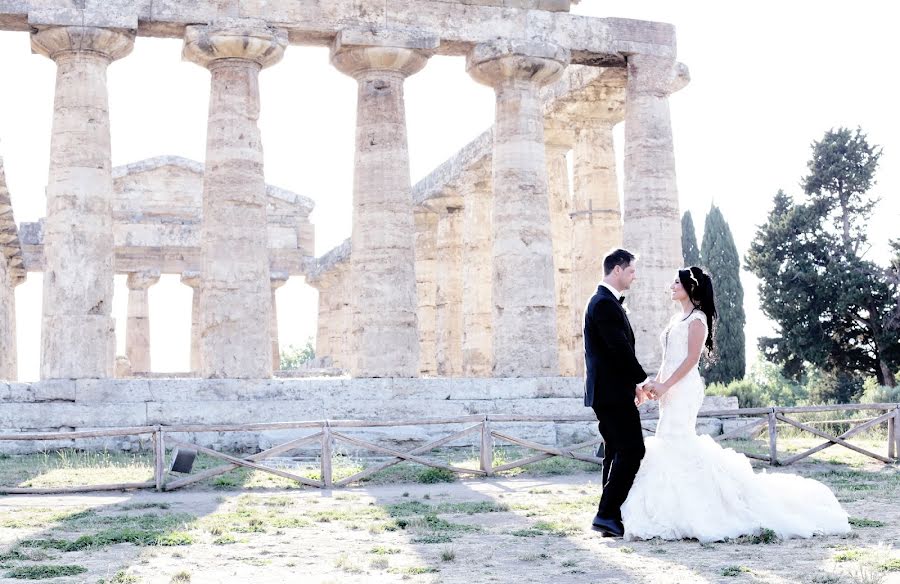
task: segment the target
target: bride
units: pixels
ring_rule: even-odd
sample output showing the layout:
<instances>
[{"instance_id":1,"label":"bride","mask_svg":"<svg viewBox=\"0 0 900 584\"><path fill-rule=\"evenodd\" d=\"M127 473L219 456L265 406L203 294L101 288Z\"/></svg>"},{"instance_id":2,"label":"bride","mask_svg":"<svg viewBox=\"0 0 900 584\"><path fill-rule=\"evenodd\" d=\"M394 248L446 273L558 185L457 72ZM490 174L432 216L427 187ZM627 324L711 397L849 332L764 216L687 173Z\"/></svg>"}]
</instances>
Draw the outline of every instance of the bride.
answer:
<instances>
[{"instance_id":1,"label":"bride","mask_svg":"<svg viewBox=\"0 0 900 584\"><path fill-rule=\"evenodd\" d=\"M827 486L817 481L783 473L754 473L747 458L731 449L724 449L708 436L695 434L696 417L704 398L704 384L697 367L702 349L714 350L710 333L716 314L712 283L709 276L697 267L680 270L671 288L671 298L681 306L661 335L663 362L652 397L659 399L659 418L655 436L645 439L646 454L622 510L626 539L670 539L694 538L703 542L716 541L771 529L781 538L810 537L816 534L846 533L850 530L847 515Z\"/></svg>"}]
</instances>

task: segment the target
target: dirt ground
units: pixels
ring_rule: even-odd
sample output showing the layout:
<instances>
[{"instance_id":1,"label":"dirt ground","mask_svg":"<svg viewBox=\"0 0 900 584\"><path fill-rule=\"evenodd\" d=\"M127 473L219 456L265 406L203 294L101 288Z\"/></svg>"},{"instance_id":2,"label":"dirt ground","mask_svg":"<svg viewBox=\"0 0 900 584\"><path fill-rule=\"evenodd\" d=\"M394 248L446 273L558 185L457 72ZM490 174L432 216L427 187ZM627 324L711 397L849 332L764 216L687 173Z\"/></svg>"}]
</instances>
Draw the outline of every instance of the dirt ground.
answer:
<instances>
[{"instance_id":1,"label":"dirt ground","mask_svg":"<svg viewBox=\"0 0 900 584\"><path fill-rule=\"evenodd\" d=\"M301 582L310 584L379 582L478 583L655 583L770 582L900 584L900 468L874 464L848 471L819 464L802 467L802 474L825 480L834 490L856 524L850 535L766 543L743 541L702 545L695 541L626 541L601 537L588 528L600 491L597 473L535 478L498 478L447 483L382 485L330 491L309 490L234 492L204 491L161 493L140 492L92 495L0 497L0 577L2 583L21 581L8 576L16 566L43 564L82 566L88 570L78 575L47 580L56 583L235 583ZM58 544L119 526L165 528L164 545L100 542L69 552ZM777 472L799 472L795 467Z\"/></svg>"}]
</instances>

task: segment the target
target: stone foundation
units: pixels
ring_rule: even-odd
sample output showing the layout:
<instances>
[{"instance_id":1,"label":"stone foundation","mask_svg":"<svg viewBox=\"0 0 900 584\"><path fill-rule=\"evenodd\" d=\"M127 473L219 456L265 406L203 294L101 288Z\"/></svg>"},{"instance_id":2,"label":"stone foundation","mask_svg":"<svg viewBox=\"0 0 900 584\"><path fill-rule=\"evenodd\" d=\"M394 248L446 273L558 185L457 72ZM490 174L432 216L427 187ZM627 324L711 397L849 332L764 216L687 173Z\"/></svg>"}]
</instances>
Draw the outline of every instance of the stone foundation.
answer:
<instances>
[{"instance_id":1,"label":"stone foundation","mask_svg":"<svg viewBox=\"0 0 900 584\"><path fill-rule=\"evenodd\" d=\"M502 379L467 378L459 379L364 379L332 378L251 380L180 378L58 380L29 383L0 383L0 432L70 431L112 427L190 424L241 424L297 421L362 419L367 420L412 420L488 414L571 417L592 415L582 404L582 379L573 377ZM588 420L576 422L527 422L491 424L494 429L548 445L567 445L596 437L596 423ZM338 430L379 444L408 449L466 427L465 423L442 425ZM312 433L311 429L252 432L208 432L186 436L202 445L225 450L256 451L300 435ZM0 441L0 453L23 453L69 447L94 449L136 450L150 448L149 436L70 441L22 442ZM703 410L737 409L737 398L706 397ZM722 419L700 418L698 430L716 435L722 433ZM475 446L480 438L477 433L452 444L456 446ZM642 406L642 411L654 411L655 402Z\"/></svg>"}]
</instances>

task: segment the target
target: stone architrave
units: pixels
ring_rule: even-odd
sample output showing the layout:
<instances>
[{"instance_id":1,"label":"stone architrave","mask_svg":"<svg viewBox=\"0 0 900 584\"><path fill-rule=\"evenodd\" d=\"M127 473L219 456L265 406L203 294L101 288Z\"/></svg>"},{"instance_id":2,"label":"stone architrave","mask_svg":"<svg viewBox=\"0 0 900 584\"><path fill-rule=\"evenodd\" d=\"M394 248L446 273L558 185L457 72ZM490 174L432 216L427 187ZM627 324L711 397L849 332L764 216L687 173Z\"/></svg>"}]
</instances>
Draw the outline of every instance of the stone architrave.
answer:
<instances>
[{"instance_id":1,"label":"stone architrave","mask_svg":"<svg viewBox=\"0 0 900 584\"><path fill-rule=\"evenodd\" d=\"M125 349L127 357L131 365L131 372L146 373L151 372L150 338L149 287L159 282L160 274L157 270L147 272L133 272L128 274L126 281L128 294Z\"/></svg>"},{"instance_id":2,"label":"stone architrave","mask_svg":"<svg viewBox=\"0 0 900 584\"><path fill-rule=\"evenodd\" d=\"M461 275L462 273L462 364L464 377L490 377L492 370L492 322L493 318L492 301L492 237L491 218L492 196L490 169L485 169L481 175L464 178L460 188L464 203L463 211Z\"/></svg>"},{"instance_id":3,"label":"stone architrave","mask_svg":"<svg viewBox=\"0 0 900 584\"><path fill-rule=\"evenodd\" d=\"M571 147L571 137L567 131L545 129L546 137L547 168L550 199L550 213L555 279L556 307L559 361L559 374L563 376L571 376L575 374L575 360L573 350L574 335L571 304L572 266L572 220L570 216L571 202L568 164L566 156Z\"/></svg>"},{"instance_id":4,"label":"stone architrave","mask_svg":"<svg viewBox=\"0 0 900 584\"><path fill-rule=\"evenodd\" d=\"M115 345L114 321L111 315L113 292L113 240L111 154L106 71L111 62L130 54L134 43L134 33L87 26L59 26L40 30L31 34L32 50L53 60L57 66L48 181L46 190L48 211L44 227L44 251L45 261L41 334L41 379L113 377Z\"/></svg>"},{"instance_id":5,"label":"stone architrave","mask_svg":"<svg viewBox=\"0 0 900 584\"><path fill-rule=\"evenodd\" d=\"M352 288L353 334L356 348L350 368L352 377L416 377L419 373L419 345L417 333L417 309L415 263L415 229L411 191L403 85L406 78L424 68L431 50L437 46L437 38L414 38L386 31L362 32L345 30L338 33L331 51L331 63L340 71L354 78L358 83L351 270Z\"/></svg>"},{"instance_id":6,"label":"stone architrave","mask_svg":"<svg viewBox=\"0 0 900 584\"><path fill-rule=\"evenodd\" d=\"M558 78L569 61L569 51L548 43L517 41L499 41L476 46L467 56L467 70L475 80L494 88L496 95L493 162L492 258L493 262L493 376L512 377L554 376L559 372L556 303L543 118L539 88Z\"/></svg>"},{"instance_id":7,"label":"stone architrave","mask_svg":"<svg viewBox=\"0 0 900 584\"><path fill-rule=\"evenodd\" d=\"M438 218L436 244L439 251L439 259L436 268L436 307L435 322L437 375L447 377L461 376L462 371L462 280L461 276L462 258L462 232L463 208L451 204L443 208Z\"/></svg>"},{"instance_id":8,"label":"stone architrave","mask_svg":"<svg viewBox=\"0 0 900 584\"><path fill-rule=\"evenodd\" d=\"M202 377L265 378L272 376L272 348L269 325L272 307L267 242L267 203L260 132L257 124L260 106L258 79L260 70L281 60L287 43L287 32L266 26L263 22L225 19L212 25L188 26L185 31L183 57L207 68L211 75L201 233L202 263L200 306L200 371Z\"/></svg>"},{"instance_id":9,"label":"stone architrave","mask_svg":"<svg viewBox=\"0 0 900 584\"><path fill-rule=\"evenodd\" d=\"M278 327L276 293L277 289L286 284L289 278L289 274L282 272L274 272L270 274L271 296L271 307L270 332L272 351L272 360L273 370L277 371L281 369L281 362Z\"/></svg>"},{"instance_id":10,"label":"stone architrave","mask_svg":"<svg viewBox=\"0 0 900 584\"><path fill-rule=\"evenodd\" d=\"M192 373L199 374L200 368L200 275L198 271L187 271L182 273L181 278L182 283L192 288L191 322L190 333L190 370Z\"/></svg>"},{"instance_id":11,"label":"stone architrave","mask_svg":"<svg viewBox=\"0 0 900 584\"><path fill-rule=\"evenodd\" d=\"M624 107L618 107L609 111L593 109L579 120L576 130L573 166L572 255L572 280L571 299L575 369L579 374L584 371L583 332L584 309L603 277L603 257L611 249L622 246L622 216L617 178L613 130L614 126L624 118Z\"/></svg>"},{"instance_id":12,"label":"stone architrave","mask_svg":"<svg viewBox=\"0 0 900 584\"><path fill-rule=\"evenodd\" d=\"M437 376L437 372L436 293L436 282L437 260L436 237L438 215L424 208L418 208L414 214L415 228L415 269L417 300L417 319L420 361L418 373L422 376Z\"/></svg>"},{"instance_id":13,"label":"stone architrave","mask_svg":"<svg viewBox=\"0 0 900 584\"><path fill-rule=\"evenodd\" d=\"M678 69L674 60L637 54L629 56L627 64L624 171L624 221L623 238L625 248L639 255L636 281L627 295L631 313L630 319L636 335L636 356L648 372L656 371L662 361L658 337L673 312L667 289L682 262L680 216L668 95L679 87Z\"/></svg>"}]
</instances>

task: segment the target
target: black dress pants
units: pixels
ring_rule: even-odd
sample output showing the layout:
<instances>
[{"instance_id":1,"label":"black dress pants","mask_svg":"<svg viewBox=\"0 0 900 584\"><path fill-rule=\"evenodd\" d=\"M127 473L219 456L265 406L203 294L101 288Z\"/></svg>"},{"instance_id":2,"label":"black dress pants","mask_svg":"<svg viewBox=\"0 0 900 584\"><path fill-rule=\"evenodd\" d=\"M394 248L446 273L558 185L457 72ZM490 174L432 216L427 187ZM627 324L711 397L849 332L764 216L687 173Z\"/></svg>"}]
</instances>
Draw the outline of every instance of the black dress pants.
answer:
<instances>
[{"instance_id":1,"label":"black dress pants","mask_svg":"<svg viewBox=\"0 0 900 584\"><path fill-rule=\"evenodd\" d=\"M626 499L645 453L640 417L636 406L631 405L595 405L593 409L598 420L598 428L604 440L604 457L602 478L603 490L597 513L604 518L621 520L621 507Z\"/></svg>"}]
</instances>

